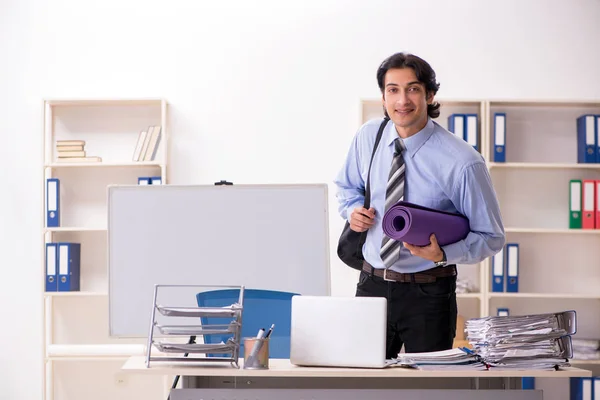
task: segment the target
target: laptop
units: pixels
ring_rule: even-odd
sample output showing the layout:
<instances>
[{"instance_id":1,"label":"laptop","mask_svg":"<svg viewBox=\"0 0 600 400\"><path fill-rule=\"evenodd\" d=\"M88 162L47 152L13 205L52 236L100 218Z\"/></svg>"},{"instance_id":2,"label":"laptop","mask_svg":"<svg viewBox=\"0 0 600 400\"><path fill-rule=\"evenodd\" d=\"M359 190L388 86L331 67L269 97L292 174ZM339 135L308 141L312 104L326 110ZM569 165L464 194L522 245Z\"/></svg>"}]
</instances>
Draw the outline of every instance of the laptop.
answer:
<instances>
[{"instance_id":1,"label":"laptop","mask_svg":"<svg viewBox=\"0 0 600 400\"><path fill-rule=\"evenodd\" d=\"M306 366L353 367L368 368L383 368L387 366L385 358L387 299L379 297L352 297L306 296L299 295L292 297L290 349L290 360L293 365Z\"/></svg>"}]
</instances>

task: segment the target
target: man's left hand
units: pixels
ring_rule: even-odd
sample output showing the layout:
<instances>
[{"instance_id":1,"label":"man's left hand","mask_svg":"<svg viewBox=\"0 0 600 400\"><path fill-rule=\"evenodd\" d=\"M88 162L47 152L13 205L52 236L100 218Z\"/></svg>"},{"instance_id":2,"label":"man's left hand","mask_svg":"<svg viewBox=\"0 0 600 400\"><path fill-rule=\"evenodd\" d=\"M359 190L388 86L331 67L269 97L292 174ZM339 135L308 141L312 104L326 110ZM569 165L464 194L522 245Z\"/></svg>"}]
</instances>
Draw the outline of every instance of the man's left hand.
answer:
<instances>
[{"instance_id":1,"label":"man's left hand","mask_svg":"<svg viewBox=\"0 0 600 400\"><path fill-rule=\"evenodd\" d=\"M404 247L408 249L411 253L413 255L429 260L433 262L437 262L442 261L443 257L443 253L440 247L434 234L431 234L430 239L431 244L424 246L417 246L413 245L403 242Z\"/></svg>"}]
</instances>

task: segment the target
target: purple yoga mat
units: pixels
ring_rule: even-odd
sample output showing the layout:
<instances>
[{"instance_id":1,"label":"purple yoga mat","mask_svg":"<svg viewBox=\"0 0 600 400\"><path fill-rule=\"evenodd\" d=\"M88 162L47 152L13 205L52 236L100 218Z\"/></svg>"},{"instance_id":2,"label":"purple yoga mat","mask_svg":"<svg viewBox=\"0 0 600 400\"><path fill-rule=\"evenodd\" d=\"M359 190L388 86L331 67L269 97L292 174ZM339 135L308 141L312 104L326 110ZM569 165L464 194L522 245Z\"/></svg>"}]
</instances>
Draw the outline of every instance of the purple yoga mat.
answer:
<instances>
[{"instance_id":1,"label":"purple yoga mat","mask_svg":"<svg viewBox=\"0 0 600 400\"><path fill-rule=\"evenodd\" d=\"M436 210L407 202L401 201L394 205L385 213L382 223L384 233L389 237L395 240L419 246L425 246L430 244L430 235L434 233L440 246L454 243L465 238L468 234L470 230L469 222L467 218L459 214L452 213Z\"/></svg>"}]
</instances>

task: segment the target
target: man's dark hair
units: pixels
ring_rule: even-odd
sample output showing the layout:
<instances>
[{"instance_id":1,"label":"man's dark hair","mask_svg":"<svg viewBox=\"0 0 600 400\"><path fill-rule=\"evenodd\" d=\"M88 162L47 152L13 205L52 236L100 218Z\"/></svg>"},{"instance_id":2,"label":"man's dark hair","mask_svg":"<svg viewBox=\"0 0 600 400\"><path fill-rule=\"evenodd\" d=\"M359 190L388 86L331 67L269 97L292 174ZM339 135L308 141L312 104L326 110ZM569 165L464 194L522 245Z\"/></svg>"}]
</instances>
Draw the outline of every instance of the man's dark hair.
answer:
<instances>
[{"instance_id":1,"label":"man's dark hair","mask_svg":"<svg viewBox=\"0 0 600 400\"><path fill-rule=\"evenodd\" d=\"M435 95L441 85L436 81L436 76L435 72L429 64L424 60L412 54L406 53L396 53L384 60L379 67L377 71L377 81L382 94L384 93L384 84L385 76L388 70L393 69L412 68L419 82L424 83L427 96L431 93ZM437 118L440 114L440 103L434 102L428 105L427 109L429 118ZM387 115L387 111L384 110Z\"/></svg>"}]
</instances>

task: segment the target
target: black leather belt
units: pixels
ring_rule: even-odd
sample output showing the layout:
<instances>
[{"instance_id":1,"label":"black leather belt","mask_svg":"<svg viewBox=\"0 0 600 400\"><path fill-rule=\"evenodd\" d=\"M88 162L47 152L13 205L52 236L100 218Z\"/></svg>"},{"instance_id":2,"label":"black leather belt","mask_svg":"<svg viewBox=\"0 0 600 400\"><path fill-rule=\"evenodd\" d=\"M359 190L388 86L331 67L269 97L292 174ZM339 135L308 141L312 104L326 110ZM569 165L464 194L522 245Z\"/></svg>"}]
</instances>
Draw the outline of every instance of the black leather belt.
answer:
<instances>
[{"instance_id":1,"label":"black leather belt","mask_svg":"<svg viewBox=\"0 0 600 400\"><path fill-rule=\"evenodd\" d=\"M388 281L403 283L433 283L439 278L449 277L457 275L456 265L448 265L444 267L437 267L416 273L401 273L388 269L378 269L374 268L367 262L363 260L363 271Z\"/></svg>"}]
</instances>

